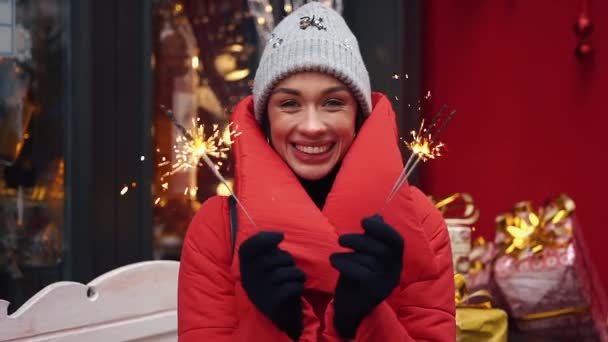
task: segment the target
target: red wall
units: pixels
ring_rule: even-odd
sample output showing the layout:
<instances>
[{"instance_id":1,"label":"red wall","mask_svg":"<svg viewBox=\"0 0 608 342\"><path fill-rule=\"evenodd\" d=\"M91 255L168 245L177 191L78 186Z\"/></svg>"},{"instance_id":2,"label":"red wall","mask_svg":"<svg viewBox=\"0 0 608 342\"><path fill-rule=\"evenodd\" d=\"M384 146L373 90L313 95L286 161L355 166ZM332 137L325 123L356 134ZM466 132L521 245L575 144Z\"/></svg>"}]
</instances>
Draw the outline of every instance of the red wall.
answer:
<instances>
[{"instance_id":1,"label":"red wall","mask_svg":"<svg viewBox=\"0 0 608 342\"><path fill-rule=\"evenodd\" d=\"M596 54L589 60L578 60L573 52L578 41L572 29L580 11L580 0L496 0L490 1L468 0L445 0L441 1L425 1L424 36L424 88L432 91L433 102L427 112L435 113L443 102L459 112L442 136L449 149L445 156L422 167L424 188L429 194L440 196L456 192L470 192L481 210L478 232L487 237L493 238L495 215L510 209L517 201L529 199L540 205L548 197L564 192L574 198L591 254L600 271L603 283L608 285L608 270L602 263L608 259L608 63L608 0L598 0L590 2L590 14L596 30L591 36Z\"/></svg>"}]
</instances>

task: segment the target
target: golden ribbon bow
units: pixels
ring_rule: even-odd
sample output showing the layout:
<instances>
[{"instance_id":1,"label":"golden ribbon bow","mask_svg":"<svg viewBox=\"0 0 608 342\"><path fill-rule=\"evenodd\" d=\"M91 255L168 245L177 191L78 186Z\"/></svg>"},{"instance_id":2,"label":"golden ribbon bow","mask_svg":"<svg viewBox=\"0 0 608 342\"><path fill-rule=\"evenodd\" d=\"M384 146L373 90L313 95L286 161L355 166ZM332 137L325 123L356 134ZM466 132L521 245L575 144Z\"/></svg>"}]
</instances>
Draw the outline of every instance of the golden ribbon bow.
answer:
<instances>
[{"instance_id":1,"label":"golden ribbon bow","mask_svg":"<svg viewBox=\"0 0 608 342\"><path fill-rule=\"evenodd\" d=\"M478 290L471 294L468 293L466 286L465 276L459 273L454 274L455 288L455 301L456 307L463 308L479 308L488 309L492 308L491 299L492 298L490 294L487 290Z\"/></svg>"},{"instance_id":2,"label":"golden ribbon bow","mask_svg":"<svg viewBox=\"0 0 608 342\"><path fill-rule=\"evenodd\" d=\"M536 212L532 207L531 202L525 201L517 203L510 213L500 215L496 218L497 230L497 243L503 249L505 253L517 257L523 257L541 253L546 247L557 248L566 246L570 243L572 236L572 227L568 219L575 210L574 201L566 195L562 194L546 205L541 207Z\"/></svg>"},{"instance_id":3,"label":"golden ribbon bow","mask_svg":"<svg viewBox=\"0 0 608 342\"><path fill-rule=\"evenodd\" d=\"M439 209L443 216L447 225L451 225L453 226L460 225L471 226L479 219L479 212L474 203L472 196L467 193L456 193L452 195L436 202L435 207ZM463 212L456 213L460 208Z\"/></svg>"}]
</instances>

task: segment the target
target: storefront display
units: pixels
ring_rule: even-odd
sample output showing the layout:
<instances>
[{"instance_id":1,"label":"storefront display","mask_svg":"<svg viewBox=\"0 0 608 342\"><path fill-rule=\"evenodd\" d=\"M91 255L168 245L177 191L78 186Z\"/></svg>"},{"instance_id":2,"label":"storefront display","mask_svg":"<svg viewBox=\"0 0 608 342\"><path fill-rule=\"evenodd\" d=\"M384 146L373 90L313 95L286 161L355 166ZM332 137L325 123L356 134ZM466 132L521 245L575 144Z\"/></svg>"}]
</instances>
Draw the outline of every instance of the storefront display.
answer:
<instances>
[{"instance_id":1,"label":"storefront display","mask_svg":"<svg viewBox=\"0 0 608 342\"><path fill-rule=\"evenodd\" d=\"M16 303L24 300L44 285L60 278L62 257L64 252L63 230L64 188L64 166L63 133L66 95L64 86L67 49L65 43L65 2L58 0L41 2L37 1L17 0L15 8L15 52L12 56L0 57L0 147L0 298L12 298Z\"/></svg>"}]
</instances>

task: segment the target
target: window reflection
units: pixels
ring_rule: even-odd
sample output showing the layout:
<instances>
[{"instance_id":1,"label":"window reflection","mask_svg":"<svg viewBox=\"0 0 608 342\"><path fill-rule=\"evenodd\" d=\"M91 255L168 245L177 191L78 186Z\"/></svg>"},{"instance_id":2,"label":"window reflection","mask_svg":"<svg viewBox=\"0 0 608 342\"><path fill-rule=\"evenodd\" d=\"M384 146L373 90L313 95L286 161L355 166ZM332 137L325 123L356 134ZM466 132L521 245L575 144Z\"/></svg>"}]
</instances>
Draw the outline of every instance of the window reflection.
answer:
<instances>
[{"instance_id":1,"label":"window reflection","mask_svg":"<svg viewBox=\"0 0 608 342\"><path fill-rule=\"evenodd\" d=\"M64 22L64 2L60 0L17 0L16 5L16 56L0 59L0 298L11 301L13 309L47 284L60 279L60 268L63 252L64 164L63 145L63 125L65 110L65 66L66 54Z\"/></svg>"}]
</instances>

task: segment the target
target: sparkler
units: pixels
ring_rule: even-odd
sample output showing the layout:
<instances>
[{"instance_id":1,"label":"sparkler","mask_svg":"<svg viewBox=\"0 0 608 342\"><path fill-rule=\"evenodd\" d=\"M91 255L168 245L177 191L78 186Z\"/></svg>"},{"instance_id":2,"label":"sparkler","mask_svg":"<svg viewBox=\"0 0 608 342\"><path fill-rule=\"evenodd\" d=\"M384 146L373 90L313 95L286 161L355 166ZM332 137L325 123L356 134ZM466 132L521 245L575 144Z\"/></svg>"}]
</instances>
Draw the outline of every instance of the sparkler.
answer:
<instances>
[{"instance_id":1,"label":"sparkler","mask_svg":"<svg viewBox=\"0 0 608 342\"><path fill-rule=\"evenodd\" d=\"M438 129L433 132L440 120L447 106L443 105L440 110L433 118L429 126L425 127L423 119L418 131L411 130L412 140L404 142L411 153L404 168L397 179L390 192L385 203L384 208L398 192L401 187L409 177L421 160L425 162L430 159L434 159L441 156L441 149L445 146L442 142L437 140L441 132L445 129L447 125L452 119L456 111L451 111ZM430 91L428 95L430 98Z\"/></svg>"},{"instance_id":2,"label":"sparkler","mask_svg":"<svg viewBox=\"0 0 608 342\"><path fill-rule=\"evenodd\" d=\"M166 173L163 177L183 171L197 167L201 159L211 168L215 170L222 166L222 161L228 158L227 154L233 142L231 139L239 134L233 131L229 125L223 130L219 130L219 125L213 125L212 130L212 134L206 136L204 124L198 125L193 120L194 130L186 130L183 126L179 128L182 135L177 137L174 147L174 151L176 154L176 162L172 164L172 170ZM214 164L209 157L212 157L218 161ZM166 161L161 164L167 165Z\"/></svg>"},{"instance_id":3,"label":"sparkler","mask_svg":"<svg viewBox=\"0 0 608 342\"><path fill-rule=\"evenodd\" d=\"M433 117L429 126L425 126L425 120L422 120L418 131L414 130L410 132L412 140L410 141L403 140L406 146L411 152L406 164L393 185L385 202L383 208L385 208L413 172L421 160L425 162L430 159L434 159L441 156L441 151L444 146L442 142L437 140L440 134L446 127L453 117L456 111L451 111L438 129L437 126L440 121L448 105L443 104L438 113ZM418 112L422 110L421 100L418 100L415 107ZM424 96L424 100L430 100L432 95L429 89ZM396 73L392 75L392 79L397 80L401 80L401 75ZM408 74L405 74L405 79L409 78ZM412 108L412 104L408 104L408 108Z\"/></svg>"},{"instance_id":4,"label":"sparkler","mask_svg":"<svg viewBox=\"0 0 608 342\"><path fill-rule=\"evenodd\" d=\"M213 125L211 135L205 135L204 124L198 124L193 121L194 129L187 129L178 122L174 114L170 109L166 109L166 114L174 125L179 131L182 134L176 138L176 145L173 147L176 154L176 162L172 164L172 169L162 176L161 179L167 176L199 166L201 160L213 173L216 177L226 188L241 208L251 223L257 227L255 223L244 206L232 190L227 181L219 171L223 160L227 159L234 138L238 137L241 133L232 129L232 123L228 125L222 130L219 129L219 125ZM218 160L215 164L210 157Z\"/></svg>"}]
</instances>

